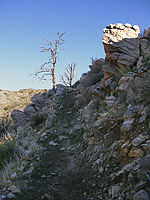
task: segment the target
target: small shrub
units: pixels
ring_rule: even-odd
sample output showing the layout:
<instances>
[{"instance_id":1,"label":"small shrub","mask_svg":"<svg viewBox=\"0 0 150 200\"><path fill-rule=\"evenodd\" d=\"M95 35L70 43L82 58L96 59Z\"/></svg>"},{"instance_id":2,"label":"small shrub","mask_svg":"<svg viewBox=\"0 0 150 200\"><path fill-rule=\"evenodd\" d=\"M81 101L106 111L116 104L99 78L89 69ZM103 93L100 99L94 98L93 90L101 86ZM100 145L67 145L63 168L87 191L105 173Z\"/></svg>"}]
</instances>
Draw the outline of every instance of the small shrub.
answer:
<instances>
[{"instance_id":1,"label":"small shrub","mask_svg":"<svg viewBox=\"0 0 150 200\"><path fill-rule=\"evenodd\" d=\"M141 87L139 89L139 102L146 102L144 103L149 104L150 102L150 77L148 77L142 81L145 83L141 84Z\"/></svg>"},{"instance_id":2,"label":"small shrub","mask_svg":"<svg viewBox=\"0 0 150 200\"><path fill-rule=\"evenodd\" d=\"M6 135L0 139L0 168L1 170L6 161L10 161L9 160L13 154L14 152L15 142L12 137L9 136L11 135L7 135L6 137Z\"/></svg>"},{"instance_id":3,"label":"small shrub","mask_svg":"<svg viewBox=\"0 0 150 200\"><path fill-rule=\"evenodd\" d=\"M33 115L31 119L31 126L34 126L32 127L38 126L46 121L47 116L48 115L44 113L38 114L40 113Z\"/></svg>"},{"instance_id":4,"label":"small shrub","mask_svg":"<svg viewBox=\"0 0 150 200\"><path fill-rule=\"evenodd\" d=\"M149 56L145 58L144 61L144 67L147 67L148 70L150 67L150 57Z\"/></svg>"},{"instance_id":5,"label":"small shrub","mask_svg":"<svg viewBox=\"0 0 150 200\"><path fill-rule=\"evenodd\" d=\"M116 72L115 72L112 74L116 77L117 81L119 81L121 77L122 77L127 74L127 73L132 71L130 67L126 66L124 66L116 68Z\"/></svg>"},{"instance_id":6,"label":"small shrub","mask_svg":"<svg viewBox=\"0 0 150 200\"><path fill-rule=\"evenodd\" d=\"M142 34L141 38L145 38L149 40L150 40L150 26L147 31L145 28L143 35Z\"/></svg>"},{"instance_id":7,"label":"small shrub","mask_svg":"<svg viewBox=\"0 0 150 200\"><path fill-rule=\"evenodd\" d=\"M149 183L150 183L150 155L148 155L142 159L140 163L140 167L142 169L140 171L143 181L145 181Z\"/></svg>"},{"instance_id":8,"label":"small shrub","mask_svg":"<svg viewBox=\"0 0 150 200\"><path fill-rule=\"evenodd\" d=\"M10 127L11 121L11 120L7 118L2 118L0 122L0 132L5 132L5 129L8 129L9 125Z\"/></svg>"}]
</instances>

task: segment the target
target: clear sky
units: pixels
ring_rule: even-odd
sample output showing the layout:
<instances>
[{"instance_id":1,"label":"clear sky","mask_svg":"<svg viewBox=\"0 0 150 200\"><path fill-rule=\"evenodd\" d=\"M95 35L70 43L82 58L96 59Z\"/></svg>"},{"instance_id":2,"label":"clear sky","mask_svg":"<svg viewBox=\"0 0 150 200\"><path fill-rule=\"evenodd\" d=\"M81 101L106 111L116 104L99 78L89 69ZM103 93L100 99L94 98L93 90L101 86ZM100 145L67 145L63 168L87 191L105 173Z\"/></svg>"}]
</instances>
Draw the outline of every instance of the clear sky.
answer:
<instances>
[{"instance_id":1,"label":"clear sky","mask_svg":"<svg viewBox=\"0 0 150 200\"><path fill-rule=\"evenodd\" d=\"M59 57L60 58L56 69L57 83L59 83L59 76L63 74L64 69L69 63L76 62L77 64L76 70L79 78L81 74L89 70L88 66L91 64L91 57L96 58L104 58L105 54L103 49L102 40L103 29L110 23L130 23L133 25L138 24L142 32L150 26L150 0L89 0L0 0L0 89L17 90L27 88L34 88L38 89L43 88L52 88L51 82L44 83L28 76L35 72L37 68L41 66L41 64L47 61L49 56L47 53L40 53L40 46L43 46L42 37L52 41L57 38L57 32L67 32L64 36L65 41L64 50L60 52Z\"/></svg>"}]
</instances>

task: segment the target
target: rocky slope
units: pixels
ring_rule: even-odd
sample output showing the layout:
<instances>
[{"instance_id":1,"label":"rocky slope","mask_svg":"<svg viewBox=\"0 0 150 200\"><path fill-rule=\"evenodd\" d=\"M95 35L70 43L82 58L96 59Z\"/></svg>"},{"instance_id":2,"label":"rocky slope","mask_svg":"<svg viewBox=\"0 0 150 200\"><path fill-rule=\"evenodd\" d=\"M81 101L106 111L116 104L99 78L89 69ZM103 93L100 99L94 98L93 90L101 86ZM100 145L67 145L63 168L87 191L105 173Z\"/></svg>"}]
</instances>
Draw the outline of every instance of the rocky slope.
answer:
<instances>
[{"instance_id":1,"label":"rocky slope","mask_svg":"<svg viewBox=\"0 0 150 200\"><path fill-rule=\"evenodd\" d=\"M37 93L42 93L48 90L44 90L26 89L22 89L24 90L16 91L0 90L0 121L5 121L5 123L9 121L11 113L14 109L18 109L22 111L30 102L31 104L31 97Z\"/></svg>"},{"instance_id":2,"label":"rocky slope","mask_svg":"<svg viewBox=\"0 0 150 200\"><path fill-rule=\"evenodd\" d=\"M100 199L135 200L146 200L150 199L150 191L149 187L150 181L150 127L149 123L150 109L149 105L150 101L149 95L150 89L150 28L146 31L142 37L138 38L140 32L139 27L128 24L123 25L121 23L108 25L104 30L103 39L104 48L106 53L106 58L93 61L89 72L83 75L79 81L71 88L61 85L57 85L56 91L50 90L42 94L36 94L31 98L32 102L22 111L15 109L11 115L16 128L16 136L14 140L16 141L15 152L17 156L15 164L9 163L5 169L1 171L1 184L2 190L1 195L1 199L38 199L71 200L83 199L96 200Z\"/></svg>"}]
</instances>

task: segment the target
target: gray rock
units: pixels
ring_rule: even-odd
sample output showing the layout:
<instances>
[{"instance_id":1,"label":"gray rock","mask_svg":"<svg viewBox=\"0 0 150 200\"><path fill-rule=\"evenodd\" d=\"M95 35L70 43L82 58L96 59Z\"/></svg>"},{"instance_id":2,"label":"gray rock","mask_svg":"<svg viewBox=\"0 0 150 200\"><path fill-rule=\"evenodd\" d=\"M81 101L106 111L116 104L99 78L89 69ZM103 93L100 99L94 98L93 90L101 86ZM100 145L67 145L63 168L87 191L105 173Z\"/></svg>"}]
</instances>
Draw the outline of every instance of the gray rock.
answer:
<instances>
[{"instance_id":1,"label":"gray rock","mask_svg":"<svg viewBox=\"0 0 150 200\"><path fill-rule=\"evenodd\" d=\"M50 141L49 144L51 146L58 146L58 143L53 142L55 141Z\"/></svg>"},{"instance_id":2,"label":"gray rock","mask_svg":"<svg viewBox=\"0 0 150 200\"><path fill-rule=\"evenodd\" d=\"M140 190L140 191L136 193L133 197L134 200L149 200L149 198L148 193L144 190Z\"/></svg>"},{"instance_id":3,"label":"gray rock","mask_svg":"<svg viewBox=\"0 0 150 200\"><path fill-rule=\"evenodd\" d=\"M121 77L121 78L118 84L119 86L119 91L123 92L123 91L127 92L130 87L130 85L133 83L131 82L135 79L132 77L128 76L124 77L125 76Z\"/></svg>"},{"instance_id":4,"label":"gray rock","mask_svg":"<svg viewBox=\"0 0 150 200\"><path fill-rule=\"evenodd\" d=\"M24 111L25 115L30 116L34 114L38 111L38 108L36 107L32 104L28 104L25 108Z\"/></svg>"},{"instance_id":5,"label":"gray rock","mask_svg":"<svg viewBox=\"0 0 150 200\"><path fill-rule=\"evenodd\" d=\"M141 55L145 57L143 58L149 57L150 55L150 43L149 39L150 31L150 26L149 29L145 31L144 35L140 38L141 51Z\"/></svg>"},{"instance_id":6,"label":"gray rock","mask_svg":"<svg viewBox=\"0 0 150 200\"><path fill-rule=\"evenodd\" d=\"M13 194L21 194L21 190L19 189L14 185L13 185L8 188Z\"/></svg>"},{"instance_id":7,"label":"gray rock","mask_svg":"<svg viewBox=\"0 0 150 200\"><path fill-rule=\"evenodd\" d=\"M7 188L11 186L12 184L12 183L9 179L7 182L6 180L3 184L3 186Z\"/></svg>"},{"instance_id":8,"label":"gray rock","mask_svg":"<svg viewBox=\"0 0 150 200\"><path fill-rule=\"evenodd\" d=\"M13 193L9 193L7 196L8 199L11 199L16 197Z\"/></svg>"},{"instance_id":9,"label":"gray rock","mask_svg":"<svg viewBox=\"0 0 150 200\"><path fill-rule=\"evenodd\" d=\"M137 106L133 106L131 107L124 113L123 118L126 119L130 119L134 117L137 113L139 108L139 106L135 105Z\"/></svg>"},{"instance_id":10,"label":"gray rock","mask_svg":"<svg viewBox=\"0 0 150 200\"><path fill-rule=\"evenodd\" d=\"M17 129L19 126L23 126L25 123L27 119L26 116L22 111L18 110L14 109L16 110L13 110L11 114L11 118L12 118L16 126Z\"/></svg>"},{"instance_id":11,"label":"gray rock","mask_svg":"<svg viewBox=\"0 0 150 200\"><path fill-rule=\"evenodd\" d=\"M17 177L17 173L15 171L10 177L12 178L10 179L15 179Z\"/></svg>"},{"instance_id":12,"label":"gray rock","mask_svg":"<svg viewBox=\"0 0 150 200\"><path fill-rule=\"evenodd\" d=\"M139 145L145 141L150 138L150 136L148 135L144 135L140 134L139 136L132 140L131 144L134 146L138 146Z\"/></svg>"},{"instance_id":13,"label":"gray rock","mask_svg":"<svg viewBox=\"0 0 150 200\"><path fill-rule=\"evenodd\" d=\"M42 93L44 94L35 94L31 99L32 103L36 106L41 107L43 106L46 94L47 93Z\"/></svg>"},{"instance_id":14,"label":"gray rock","mask_svg":"<svg viewBox=\"0 0 150 200\"><path fill-rule=\"evenodd\" d=\"M114 61L120 66L124 65L127 66L133 65L136 60L139 56L140 52L139 43L139 39L138 37L139 33L139 29L137 25L133 30L132 26L127 25L123 26L123 25L119 23L112 26L106 27L103 32L103 42L106 55L106 60L108 60L114 62Z\"/></svg>"},{"instance_id":15,"label":"gray rock","mask_svg":"<svg viewBox=\"0 0 150 200\"><path fill-rule=\"evenodd\" d=\"M31 176L32 173L34 169L34 167L30 167L27 171L22 174L25 176Z\"/></svg>"},{"instance_id":16,"label":"gray rock","mask_svg":"<svg viewBox=\"0 0 150 200\"><path fill-rule=\"evenodd\" d=\"M121 131L123 132L127 132L131 130L133 128L134 120L135 119L128 119L124 121L121 127Z\"/></svg>"},{"instance_id":17,"label":"gray rock","mask_svg":"<svg viewBox=\"0 0 150 200\"><path fill-rule=\"evenodd\" d=\"M111 108L114 104L116 100L116 97L113 96L109 96L108 98L107 96L105 102L107 106L107 109Z\"/></svg>"}]
</instances>

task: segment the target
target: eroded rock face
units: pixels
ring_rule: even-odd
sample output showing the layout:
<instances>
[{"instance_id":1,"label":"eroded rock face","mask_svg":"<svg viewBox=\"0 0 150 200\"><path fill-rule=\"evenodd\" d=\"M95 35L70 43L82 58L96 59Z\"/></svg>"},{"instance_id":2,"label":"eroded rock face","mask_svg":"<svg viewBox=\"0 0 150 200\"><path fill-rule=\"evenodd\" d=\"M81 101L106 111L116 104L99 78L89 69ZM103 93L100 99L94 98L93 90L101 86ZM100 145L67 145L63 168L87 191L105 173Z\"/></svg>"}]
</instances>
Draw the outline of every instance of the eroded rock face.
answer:
<instances>
[{"instance_id":1,"label":"eroded rock face","mask_svg":"<svg viewBox=\"0 0 150 200\"><path fill-rule=\"evenodd\" d=\"M145 57L145 58L150 56L150 26L149 29L145 31L145 32L141 38L140 39L141 51L141 55Z\"/></svg>"},{"instance_id":2,"label":"eroded rock face","mask_svg":"<svg viewBox=\"0 0 150 200\"><path fill-rule=\"evenodd\" d=\"M138 26L136 25L133 26L129 24L126 24L124 25L120 23L116 23L118 24L111 24L104 29L103 40L104 48L106 55L106 60L114 62L118 65L121 66L132 66L140 55L139 40L138 36L140 32L140 30Z\"/></svg>"}]
</instances>

